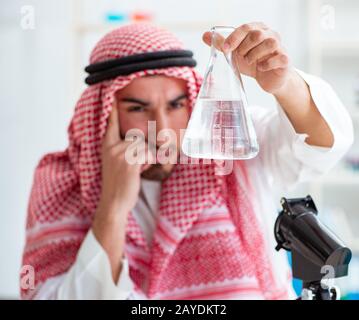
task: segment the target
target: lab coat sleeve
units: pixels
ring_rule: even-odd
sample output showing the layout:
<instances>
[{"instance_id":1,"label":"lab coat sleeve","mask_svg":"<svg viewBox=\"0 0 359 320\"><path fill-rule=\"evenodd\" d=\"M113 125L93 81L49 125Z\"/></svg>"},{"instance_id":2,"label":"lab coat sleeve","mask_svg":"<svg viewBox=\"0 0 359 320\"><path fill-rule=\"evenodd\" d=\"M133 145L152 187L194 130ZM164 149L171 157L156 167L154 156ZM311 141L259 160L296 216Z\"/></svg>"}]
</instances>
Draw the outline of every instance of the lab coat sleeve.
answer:
<instances>
[{"instance_id":1,"label":"lab coat sleeve","mask_svg":"<svg viewBox=\"0 0 359 320\"><path fill-rule=\"evenodd\" d=\"M287 191L293 188L297 183L312 180L329 171L344 155L353 143L353 128L352 121L346 109L330 85L321 79L298 70L298 74L305 80L309 87L314 102L319 111L326 121L332 132L334 137L334 142L333 146L329 148L309 145L305 142L306 134L298 134L289 120L283 109L278 104L275 110L269 111L260 111L252 110L253 118L259 120L254 122L256 129L260 151L258 157L260 164L263 168L265 173L269 174L269 180L275 189Z\"/></svg>"},{"instance_id":2,"label":"lab coat sleeve","mask_svg":"<svg viewBox=\"0 0 359 320\"><path fill-rule=\"evenodd\" d=\"M81 246L74 264L66 273L49 279L41 286L34 299L59 299L61 300L74 299L78 300L83 299L110 299L125 300L130 298L133 290L133 283L129 275L128 261L124 257L121 273L117 285L113 282L110 263L106 253L96 239L92 231L90 229Z\"/></svg>"}]
</instances>

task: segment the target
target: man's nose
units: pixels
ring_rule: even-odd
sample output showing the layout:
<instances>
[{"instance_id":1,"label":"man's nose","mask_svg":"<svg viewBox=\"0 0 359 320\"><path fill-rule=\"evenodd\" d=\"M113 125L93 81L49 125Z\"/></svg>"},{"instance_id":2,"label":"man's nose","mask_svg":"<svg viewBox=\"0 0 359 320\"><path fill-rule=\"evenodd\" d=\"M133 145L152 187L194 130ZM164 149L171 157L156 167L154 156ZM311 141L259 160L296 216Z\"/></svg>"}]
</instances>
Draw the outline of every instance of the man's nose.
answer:
<instances>
[{"instance_id":1,"label":"man's nose","mask_svg":"<svg viewBox=\"0 0 359 320\"><path fill-rule=\"evenodd\" d=\"M162 111L157 112L155 117L156 125L156 144L158 147L165 143L168 138L171 137L171 133L167 131L172 129L171 128L170 119L169 117L164 110L160 110ZM158 134L162 131L161 135ZM165 140L164 137L168 137Z\"/></svg>"},{"instance_id":2,"label":"man's nose","mask_svg":"<svg viewBox=\"0 0 359 320\"><path fill-rule=\"evenodd\" d=\"M169 120L168 116L165 111L160 110L162 111L157 112L155 116L156 126L156 133L157 133L164 129L168 129L169 127Z\"/></svg>"}]
</instances>

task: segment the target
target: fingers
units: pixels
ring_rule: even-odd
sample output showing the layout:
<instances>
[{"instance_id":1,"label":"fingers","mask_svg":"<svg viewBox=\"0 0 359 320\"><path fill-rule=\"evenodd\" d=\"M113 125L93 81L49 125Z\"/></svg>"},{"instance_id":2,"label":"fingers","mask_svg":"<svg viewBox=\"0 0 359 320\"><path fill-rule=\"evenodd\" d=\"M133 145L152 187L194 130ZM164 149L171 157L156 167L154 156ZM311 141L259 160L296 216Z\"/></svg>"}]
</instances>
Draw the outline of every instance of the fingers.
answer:
<instances>
[{"instance_id":1,"label":"fingers","mask_svg":"<svg viewBox=\"0 0 359 320\"><path fill-rule=\"evenodd\" d=\"M258 63L272 57L273 55L277 53L281 55L280 61L275 60L271 60L268 65L262 64L267 68L273 64L273 66L285 67L285 63L288 62L288 57L283 57L282 55L286 56L285 52L281 45L280 37L278 33L268 28L267 26L260 22L254 22L252 23L245 24L237 28L225 39L223 37L216 37L217 41L214 45L217 49L226 52L235 50L236 54L244 58L246 62L250 65L256 62ZM204 42L208 45L212 45L213 38L211 32L207 31L202 36ZM278 63L282 60L282 64Z\"/></svg>"},{"instance_id":2,"label":"fingers","mask_svg":"<svg viewBox=\"0 0 359 320\"><path fill-rule=\"evenodd\" d=\"M258 45L246 52L244 56L248 64L251 64L255 62L259 61L268 56L278 51L279 50L277 42L277 40L273 38L268 38L263 41Z\"/></svg>"},{"instance_id":3,"label":"fingers","mask_svg":"<svg viewBox=\"0 0 359 320\"><path fill-rule=\"evenodd\" d=\"M245 24L235 29L226 39L224 45L224 50L228 52L228 51L232 51L238 47L246 37L250 31L255 30L268 30L267 26L260 22L255 22L251 23Z\"/></svg>"},{"instance_id":4,"label":"fingers","mask_svg":"<svg viewBox=\"0 0 359 320\"><path fill-rule=\"evenodd\" d=\"M126 147L122 152L126 153L125 154L125 158L128 163L132 165L139 166L145 166L150 165L156 163L156 158L154 154L152 152L148 145L149 144L144 141L135 141L137 142L132 142L128 145Z\"/></svg>"},{"instance_id":5,"label":"fingers","mask_svg":"<svg viewBox=\"0 0 359 320\"><path fill-rule=\"evenodd\" d=\"M251 64L262 59L267 56L277 51L278 49L278 44L276 39L274 38L265 38L267 39L262 39L257 42L248 43L246 47L239 53L246 57L245 58L248 64Z\"/></svg>"},{"instance_id":6,"label":"fingers","mask_svg":"<svg viewBox=\"0 0 359 320\"><path fill-rule=\"evenodd\" d=\"M215 36L216 41L214 44L215 48L220 51L224 51L223 45L225 41L225 39L222 35L218 34L217 34L216 38ZM202 38L205 43L210 46L212 45L213 34L209 31L208 31L203 34Z\"/></svg>"},{"instance_id":7,"label":"fingers","mask_svg":"<svg viewBox=\"0 0 359 320\"><path fill-rule=\"evenodd\" d=\"M264 72L276 69L283 69L287 68L289 64L289 60L287 55L285 54L277 54L264 61L260 62L257 66L258 70Z\"/></svg>"},{"instance_id":8,"label":"fingers","mask_svg":"<svg viewBox=\"0 0 359 320\"><path fill-rule=\"evenodd\" d=\"M222 45L224 52L235 51L235 53L249 65L257 63L257 69L260 71L268 71L276 69L284 69L288 67L289 63L289 59L283 47L282 48L280 37L278 33L268 28L267 26L260 22L254 22L252 23L245 24L237 28L227 37ZM206 32L203 36L204 43L210 44L211 42L210 33Z\"/></svg>"},{"instance_id":9,"label":"fingers","mask_svg":"<svg viewBox=\"0 0 359 320\"><path fill-rule=\"evenodd\" d=\"M210 31L206 31L202 36L202 40L208 45L211 46L211 41L212 35Z\"/></svg>"},{"instance_id":10,"label":"fingers","mask_svg":"<svg viewBox=\"0 0 359 320\"><path fill-rule=\"evenodd\" d=\"M117 106L114 105L108 119L108 124L105 135L103 144L108 147L112 146L121 141L120 132L120 127L119 123Z\"/></svg>"}]
</instances>

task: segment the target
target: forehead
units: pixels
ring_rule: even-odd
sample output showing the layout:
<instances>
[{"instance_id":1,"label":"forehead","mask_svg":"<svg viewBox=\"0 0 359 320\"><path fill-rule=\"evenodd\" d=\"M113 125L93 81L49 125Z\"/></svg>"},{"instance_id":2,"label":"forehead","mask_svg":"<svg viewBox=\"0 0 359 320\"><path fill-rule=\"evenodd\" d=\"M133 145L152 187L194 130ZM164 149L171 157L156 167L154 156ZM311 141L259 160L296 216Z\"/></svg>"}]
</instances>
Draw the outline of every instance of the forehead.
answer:
<instances>
[{"instance_id":1,"label":"forehead","mask_svg":"<svg viewBox=\"0 0 359 320\"><path fill-rule=\"evenodd\" d=\"M138 78L133 80L126 86L117 92L116 95L119 97L130 95L142 96L144 97L155 96L160 94L173 99L173 95L177 95L182 93L186 93L187 89L187 85L185 80L167 76L161 75L152 75Z\"/></svg>"}]
</instances>

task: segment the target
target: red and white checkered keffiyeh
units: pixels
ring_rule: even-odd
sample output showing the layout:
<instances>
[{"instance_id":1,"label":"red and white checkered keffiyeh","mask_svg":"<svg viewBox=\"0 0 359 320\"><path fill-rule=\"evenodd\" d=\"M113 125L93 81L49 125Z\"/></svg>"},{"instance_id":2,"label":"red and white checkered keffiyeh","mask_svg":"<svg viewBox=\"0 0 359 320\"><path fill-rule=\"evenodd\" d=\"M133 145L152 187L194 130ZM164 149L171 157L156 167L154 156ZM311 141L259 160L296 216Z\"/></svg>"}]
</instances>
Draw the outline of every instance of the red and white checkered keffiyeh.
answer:
<instances>
[{"instance_id":1,"label":"red and white checkered keffiyeh","mask_svg":"<svg viewBox=\"0 0 359 320\"><path fill-rule=\"evenodd\" d=\"M268 257L260 226L251 206L253 195L246 173L245 161L236 161L233 173L227 176L214 175L215 164L178 164L169 178L163 182L157 226L151 251L147 246L143 233L130 212L126 236L127 254L130 265L130 275L136 286L136 290L140 290L149 298L171 298L175 289L183 289L180 298L209 298L215 282L218 290L218 283L248 275L257 277L260 290L267 299L285 296L275 283L272 267ZM190 103L192 109L201 84L202 77L191 67L171 67L163 69L146 70L104 81L88 87L77 103L73 117L68 129L69 145L65 151L48 154L43 157L36 168L28 210L26 242L22 264L34 266L36 283L35 290L22 290L22 298L31 298L46 280L66 272L74 262L80 246L89 228L99 199L101 184L100 144L106 130L107 120L112 108L115 92L126 86L133 79L151 74L159 74L186 80ZM93 63L140 53L176 49L183 49L183 45L170 32L149 24L142 23L120 27L102 38L92 52L90 62ZM217 225L209 219L200 221L202 225L211 224L211 233L191 237L188 232L200 219L202 211L224 203L228 209L229 217L237 230L233 233L212 230ZM202 294L187 295L185 288L200 285ZM217 290L216 298L230 298L228 289L222 292ZM237 287L230 290L242 290Z\"/></svg>"}]
</instances>

